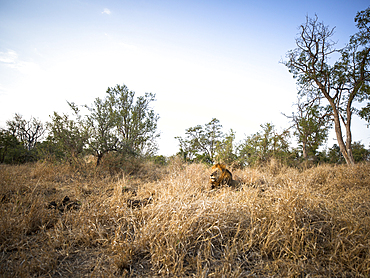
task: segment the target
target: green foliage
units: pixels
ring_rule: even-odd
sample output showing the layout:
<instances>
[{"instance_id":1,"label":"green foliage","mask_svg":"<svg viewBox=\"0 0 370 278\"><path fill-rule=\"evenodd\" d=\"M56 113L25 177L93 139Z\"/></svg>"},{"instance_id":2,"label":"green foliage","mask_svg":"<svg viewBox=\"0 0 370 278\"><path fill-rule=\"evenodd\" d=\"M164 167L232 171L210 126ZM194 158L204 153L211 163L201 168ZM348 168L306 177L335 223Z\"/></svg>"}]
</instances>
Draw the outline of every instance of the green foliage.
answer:
<instances>
[{"instance_id":1,"label":"green foliage","mask_svg":"<svg viewBox=\"0 0 370 278\"><path fill-rule=\"evenodd\" d=\"M61 158L65 159L72 163L76 163L83 153L85 144L87 143L88 135L87 130L82 126L78 120L74 119L67 115L60 115L55 111L53 116L51 116L51 121L48 125L50 133L47 139L43 145L43 149L46 155L51 156L53 152L56 159ZM71 104L69 105L74 108L72 109L77 109Z\"/></svg>"},{"instance_id":2,"label":"green foliage","mask_svg":"<svg viewBox=\"0 0 370 278\"><path fill-rule=\"evenodd\" d=\"M11 132L7 130L1 129L0 132L0 163L5 163L9 164L20 163L25 162L27 151L24 147L24 146Z\"/></svg>"},{"instance_id":3,"label":"green foliage","mask_svg":"<svg viewBox=\"0 0 370 278\"><path fill-rule=\"evenodd\" d=\"M211 121L203 126L199 125L186 129L186 138L178 137L174 137L179 140L180 150L178 154L186 161L195 161L207 163L212 164L214 161L216 153L216 148L221 142L224 136L221 130L222 126L217 118L213 118Z\"/></svg>"},{"instance_id":4,"label":"green foliage","mask_svg":"<svg viewBox=\"0 0 370 278\"><path fill-rule=\"evenodd\" d=\"M87 142L90 149L92 150L93 154L97 156L97 165L99 165L102 158L105 154L111 151L117 151L119 141L117 131L117 119L113 111L112 105L108 99L104 99L96 98L93 105L91 107L85 106L89 110L90 114L87 114L85 120L82 124L86 129L89 135L88 141Z\"/></svg>"},{"instance_id":5,"label":"green foliage","mask_svg":"<svg viewBox=\"0 0 370 278\"><path fill-rule=\"evenodd\" d=\"M53 137L49 134L45 140L37 144L37 160L42 160L52 162L57 162L68 161L71 165L79 161L75 160L74 160L65 153L67 153L65 149L63 149L61 145L56 142Z\"/></svg>"},{"instance_id":6,"label":"green foliage","mask_svg":"<svg viewBox=\"0 0 370 278\"><path fill-rule=\"evenodd\" d=\"M155 100L155 95L151 93L147 93L143 96L137 97L136 101L134 101L135 92L131 91L124 85L116 85L116 87L107 88L105 99L96 98L91 106L83 105L89 111L84 117L80 116L78 107L73 103L69 103L72 109L76 114L78 119L78 126L82 133L78 134L81 139L85 139L85 131L87 140L86 142L91 153L97 157L97 165L99 165L104 155L110 152L117 152L123 155L129 155L152 156L157 150L156 138L160 137L157 131L157 122L159 117L150 107L150 103ZM72 131L74 132L74 126L71 126Z\"/></svg>"},{"instance_id":7,"label":"green foliage","mask_svg":"<svg viewBox=\"0 0 370 278\"><path fill-rule=\"evenodd\" d=\"M274 158L283 161L287 161L291 155L289 148L289 144L288 140L290 136L289 131L285 130L280 133L277 132L273 124L269 123L261 125L262 131L247 137L242 144L239 145L238 150L239 156L241 161L248 165L252 165L263 164L267 162L272 158Z\"/></svg>"},{"instance_id":8,"label":"green foliage","mask_svg":"<svg viewBox=\"0 0 370 278\"><path fill-rule=\"evenodd\" d=\"M223 164L231 165L237 163L238 158L237 157L236 153L235 138L235 132L231 129L228 134L225 135L223 139L219 142L217 143L216 150L217 155L216 156L216 161L220 163L225 163Z\"/></svg>"},{"instance_id":9,"label":"green foliage","mask_svg":"<svg viewBox=\"0 0 370 278\"><path fill-rule=\"evenodd\" d=\"M155 140L161 135L157 131L157 122L159 117L150 106L151 102L155 101L155 94L151 93L145 93L145 95L137 97L136 102L134 100L135 92L131 91L125 86L116 85L114 88L108 88L107 93L108 95L107 100L112 110L115 121L119 139L120 149L125 148L133 151L143 156L150 156L155 154L158 148Z\"/></svg>"},{"instance_id":10,"label":"green foliage","mask_svg":"<svg viewBox=\"0 0 370 278\"><path fill-rule=\"evenodd\" d=\"M158 149L156 140L160 135L157 131L157 122L159 117L150 106L151 102L155 101L155 94L149 93L135 98L135 93L131 91L124 85L115 87L108 88L106 98L96 98L91 106L83 105L82 107L87 109L87 113L82 113L77 105L72 102L68 104L73 112L72 116L55 112L51 117L51 122L47 124L49 134L43 142L39 142L46 130L41 122L33 117L28 121L23 119L19 114L15 114L14 119L7 121L8 129L1 129L0 136L0 163L21 163L40 159L55 160L66 160L73 164L79 162L85 154L92 154L97 156L97 166L103 157L111 151L117 154L110 157L112 161L137 156L148 158L154 155Z\"/></svg>"},{"instance_id":11,"label":"green foliage","mask_svg":"<svg viewBox=\"0 0 370 278\"><path fill-rule=\"evenodd\" d=\"M168 164L168 160L165 156L161 155L155 155L157 156L153 156L149 159L155 163L155 164L164 166Z\"/></svg>"},{"instance_id":12,"label":"green foliage","mask_svg":"<svg viewBox=\"0 0 370 278\"><path fill-rule=\"evenodd\" d=\"M365 149L365 146L359 142L354 142L352 146L353 156L356 162L365 161L370 161L370 150Z\"/></svg>"},{"instance_id":13,"label":"green foliage","mask_svg":"<svg viewBox=\"0 0 370 278\"><path fill-rule=\"evenodd\" d=\"M321 162L333 164L341 164L345 162L343 155L342 155L339 147L336 143L333 146L326 151L325 150L321 152L318 156L319 160L318 162ZM359 142L354 142L352 145L352 149L353 155L355 162L357 162L370 161L370 150L366 149L364 145Z\"/></svg>"},{"instance_id":14,"label":"green foliage","mask_svg":"<svg viewBox=\"0 0 370 278\"><path fill-rule=\"evenodd\" d=\"M365 78L369 76L369 66L370 68L368 57L369 57L370 31L370 7L365 10L357 13L355 20L358 32L352 36L350 40L350 44L347 51L353 57L353 52L355 52L355 58L360 67L357 71L357 76L354 76L354 78L363 79L367 79L358 88L359 92L358 101L361 102L366 100L369 101L370 99L370 91L369 78ZM366 106L364 106L360 109L356 110L356 112L361 118L365 120L370 124L370 102L368 102Z\"/></svg>"},{"instance_id":15,"label":"green foliage","mask_svg":"<svg viewBox=\"0 0 370 278\"><path fill-rule=\"evenodd\" d=\"M329 130L332 125L332 121L330 121L330 106L324 107L320 105L320 100L316 98L312 99L307 98L307 100L303 102L300 101L304 96L302 95L301 99L298 99L297 108L297 114L292 113L292 116L288 117L288 118L292 119L293 126L295 135L299 144L299 147L302 152L302 155L305 160L311 159L315 159L318 151L318 148L323 145L327 139Z\"/></svg>"},{"instance_id":16,"label":"green foliage","mask_svg":"<svg viewBox=\"0 0 370 278\"><path fill-rule=\"evenodd\" d=\"M361 108L363 109L359 110L358 109L358 114L362 119L366 120L369 124L367 124L368 129L370 125L370 103L368 103L367 106Z\"/></svg>"},{"instance_id":17,"label":"green foliage","mask_svg":"<svg viewBox=\"0 0 370 278\"><path fill-rule=\"evenodd\" d=\"M339 146L336 144L334 144L328 151L326 155L325 156L325 160L323 161L333 164L341 164L345 162L342 154L341 153Z\"/></svg>"}]
</instances>

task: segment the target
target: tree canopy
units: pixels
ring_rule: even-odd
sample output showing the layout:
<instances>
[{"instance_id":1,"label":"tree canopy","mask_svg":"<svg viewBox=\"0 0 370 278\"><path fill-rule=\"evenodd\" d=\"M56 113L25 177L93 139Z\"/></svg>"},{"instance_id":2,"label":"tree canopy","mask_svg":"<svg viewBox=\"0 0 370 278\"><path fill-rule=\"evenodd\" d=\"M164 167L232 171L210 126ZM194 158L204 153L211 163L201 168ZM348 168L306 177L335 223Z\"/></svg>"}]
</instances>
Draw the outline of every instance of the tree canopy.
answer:
<instances>
[{"instance_id":1,"label":"tree canopy","mask_svg":"<svg viewBox=\"0 0 370 278\"><path fill-rule=\"evenodd\" d=\"M287 53L287 59L284 63L296 79L300 88L300 93L305 93L309 92L313 98L326 99L331 108L337 140L340 149L347 164L354 164L354 160L352 152L352 135L351 126L352 116L355 111L354 107L354 103L368 102L370 99L370 92L369 88L370 76L369 66L370 64L370 47L369 43L370 35L369 29L370 7L366 11L360 12L356 15L355 21L357 24L358 32L351 37L347 46L339 50L335 48L336 43L332 39L334 32L334 28L330 28L319 21L317 15L313 18L307 17L305 24L300 25L300 32L296 40L297 47ZM357 111L362 118L367 119L369 102L368 104ZM329 59L337 53L340 53L340 58L333 64L329 64ZM343 129L341 123L344 127L344 132Z\"/></svg>"},{"instance_id":2,"label":"tree canopy","mask_svg":"<svg viewBox=\"0 0 370 278\"><path fill-rule=\"evenodd\" d=\"M221 130L222 126L217 118L213 118L211 121L203 126L199 125L186 129L185 135L186 134L185 138L179 137L174 137L179 140L180 148L179 154L187 161L191 161L195 159L199 161L205 161L203 162L213 163L215 158L216 152L216 148L223 138L223 134Z\"/></svg>"},{"instance_id":3,"label":"tree canopy","mask_svg":"<svg viewBox=\"0 0 370 278\"><path fill-rule=\"evenodd\" d=\"M59 145L69 157L75 157L82 153L87 146L86 153L90 153L97 157L97 165L99 165L104 155L110 152L116 152L126 155L149 156L154 154L157 150L156 138L160 135L157 131L157 122L159 117L150 106L151 102L155 101L155 95L147 92L144 96L140 96L135 99L135 92L131 91L124 85L117 85L114 87L108 87L105 98L96 98L92 104L79 106L72 102L68 103L71 109L75 118L71 120L68 115L61 116L55 112L49 125L52 137ZM86 108L88 113L82 113L80 108Z\"/></svg>"}]
</instances>

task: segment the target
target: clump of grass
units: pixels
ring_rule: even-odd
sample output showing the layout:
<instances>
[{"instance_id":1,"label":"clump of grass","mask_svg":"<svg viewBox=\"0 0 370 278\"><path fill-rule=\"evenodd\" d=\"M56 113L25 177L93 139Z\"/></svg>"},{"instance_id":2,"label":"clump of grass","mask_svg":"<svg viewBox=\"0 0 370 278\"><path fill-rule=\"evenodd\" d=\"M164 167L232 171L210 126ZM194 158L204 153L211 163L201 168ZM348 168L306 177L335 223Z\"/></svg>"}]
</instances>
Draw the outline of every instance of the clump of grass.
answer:
<instances>
[{"instance_id":1,"label":"clump of grass","mask_svg":"<svg viewBox=\"0 0 370 278\"><path fill-rule=\"evenodd\" d=\"M261 168L237 169L232 174L244 183L239 187L211 190L208 181L210 168L199 164L186 165L174 160L168 167L159 167L152 163L143 164L132 173L119 172L111 173L88 166L80 167L42 163L13 166L0 165L0 275L9 277L48 276L68 276L141 277L165 276L174 277L307 277L368 277L370 273L370 164L359 164L353 167L325 165L307 169L299 170L275 163ZM79 206L61 210L55 209L50 202L61 203L66 195Z\"/></svg>"}]
</instances>

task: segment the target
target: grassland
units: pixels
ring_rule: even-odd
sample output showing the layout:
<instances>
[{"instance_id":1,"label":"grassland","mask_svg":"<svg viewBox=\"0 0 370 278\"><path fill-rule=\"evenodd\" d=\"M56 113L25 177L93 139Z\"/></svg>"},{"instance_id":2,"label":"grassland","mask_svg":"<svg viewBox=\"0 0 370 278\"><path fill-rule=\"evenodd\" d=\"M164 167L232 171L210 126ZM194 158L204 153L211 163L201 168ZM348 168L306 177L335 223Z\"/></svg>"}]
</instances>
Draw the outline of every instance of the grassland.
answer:
<instances>
[{"instance_id":1,"label":"grassland","mask_svg":"<svg viewBox=\"0 0 370 278\"><path fill-rule=\"evenodd\" d=\"M359 164L353 167L325 165L301 170L286 167L273 163L266 167L234 170L233 174L244 182L239 188L225 188L210 190L208 183L209 168L199 164L186 165L174 160L169 166L161 167L146 163L133 175L107 172L103 169L97 170L91 166L75 167L45 163L39 163L16 166L0 165L0 276L7 277L231 277L370 277L370 164Z\"/></svg>"}]
</instances>

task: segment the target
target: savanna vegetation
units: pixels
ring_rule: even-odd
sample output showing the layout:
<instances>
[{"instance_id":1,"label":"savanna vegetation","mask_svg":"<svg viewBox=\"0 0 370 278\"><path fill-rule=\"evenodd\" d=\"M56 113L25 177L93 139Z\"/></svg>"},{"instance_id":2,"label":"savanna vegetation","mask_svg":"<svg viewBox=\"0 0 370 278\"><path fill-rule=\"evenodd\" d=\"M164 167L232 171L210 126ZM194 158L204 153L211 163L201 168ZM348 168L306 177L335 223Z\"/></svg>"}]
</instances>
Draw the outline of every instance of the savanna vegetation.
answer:
<instances>
[{"instance_id":1,"label":"savanna vegetation","mask_svg":"<svg viewBox=\"0 0 370 278\"><path fill-rule=\"evenodd\" d=\"M150 92L138 97L123 84L108 88L105 97L95 99L91 105L79 105L69 101L71 113L63 114L55 112L46 124L33 117L28 120L17 114L0 131L0 275L6 277L123 277L370 277L370 150L360 142L352 141L351 120L355 115L369 123L370 77L370 8L358 13L355 18L358 30L343 49L336 49L332 37L335 31L314 18L307 18L296 39L297 48L288 52L284 64L298 81L297 111L290 116L291 126L278 131L273 123L262 123L261 130L236 143L234 129L224 133L220 121L213 117L209 123L185 129L185 135L177 136L179 151L171 157L159 156L156 140L160 135L156 127L160 116L150 107L156 96ZM226 164L240 183L237 187L223 187L212 189L209 183L210 166L216 162ZM337 143L330 148L323 148L331 128L335 129ZM294 138L298 144L295 148L290 141ZM338 60L329 59L334 53Z\"/></svg>"},{"instance_id":2,"label":"savanna vegetation","mask_svg":"<svg viewBox=\"0 0 370 278\"><path fill-rule=\"evenodd\" d=\"M123 173L109 174L103 162L100 169L91 164L76 169L68 164L35 163L19 165L0 165L0 204L0 275L4 277L80 277L84 276L101 277L339 277L370 277L370 163L359 163L352 167L344 165L323 165L300 170L282 165L275 161L261 168L233 169L233 175L245 182L237 189L226 187L211 191L208 182L209 167L202 164L186 164L174 158L166 167L147 162L132 169L134 176Z\"/></svg>"}]
</instances>

